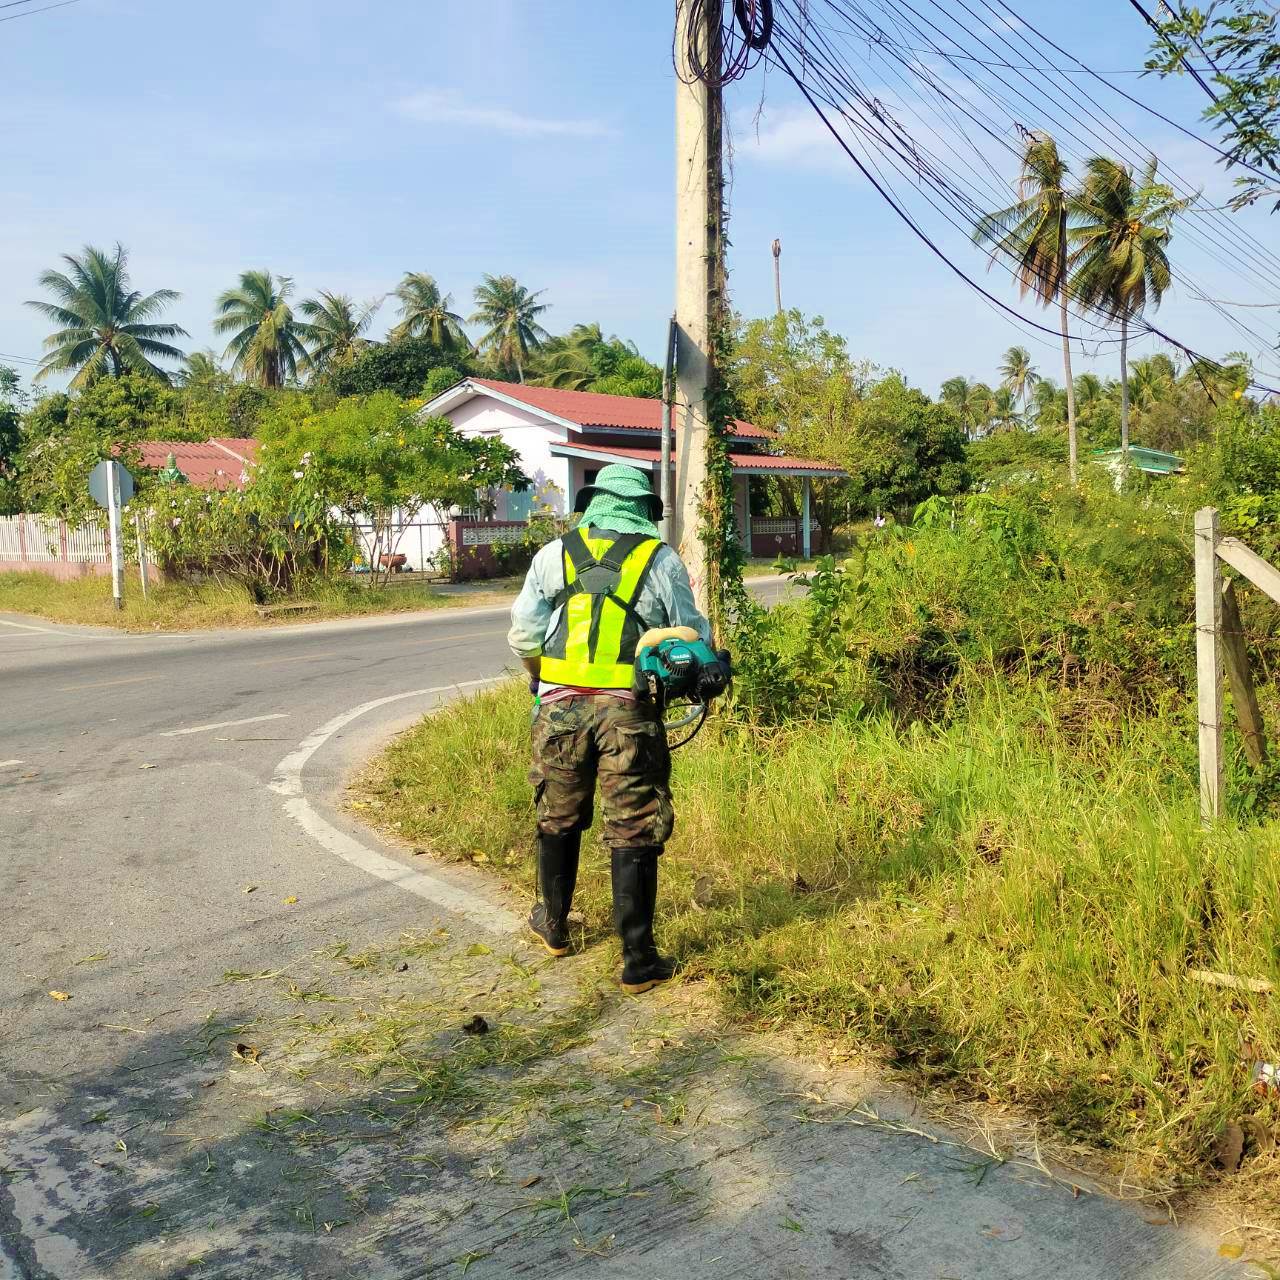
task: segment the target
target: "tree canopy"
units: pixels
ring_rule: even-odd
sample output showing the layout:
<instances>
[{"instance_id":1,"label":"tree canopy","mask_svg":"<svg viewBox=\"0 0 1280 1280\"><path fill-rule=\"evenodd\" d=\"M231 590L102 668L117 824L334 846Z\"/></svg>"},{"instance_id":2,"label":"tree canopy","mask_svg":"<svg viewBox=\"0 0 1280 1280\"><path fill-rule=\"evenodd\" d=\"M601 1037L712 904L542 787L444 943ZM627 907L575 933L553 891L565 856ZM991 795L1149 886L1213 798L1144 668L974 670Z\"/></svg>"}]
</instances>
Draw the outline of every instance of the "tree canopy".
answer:
<instances>
[{"instance_id":1,"label":"tree canopy","mask_svg":"<svg viewBox=\"0 0 1280 1280\"><path fill-rule=\"evenodd\" d=\"M295 319L287 300L293 291L293 281L288 277L275 277L268 269L243 271L238 286L226 290L217 298L214 331L231 337L223 357L233 359L233 370L264 387L277 388L296 378L299 371L307 369L309 360L305 342L311 335L310 327Z\"/></svg>"},{"instance_id":2,"label":"tree canopy","mask_svg":"<svg viewBox=\"0 0 1280 1280\"><path fill-rule=\"evenodd\" d=\"M40 285L55 301L31 300L26 303L60 327L43 341L46 352L35 377L40 381L53 373L72 373L71 386L77 390L105 374L118 376L127 371L166 381L168 376L156 360L180 360L183 354L168 340L189 335L179 326L156 319L180 295L167 288L145 295L130 286L127 251L118 243L111 253L86 245L80 255L63 255L66 271L47 270L39 276Z\"/></svg>"}]
</instances>

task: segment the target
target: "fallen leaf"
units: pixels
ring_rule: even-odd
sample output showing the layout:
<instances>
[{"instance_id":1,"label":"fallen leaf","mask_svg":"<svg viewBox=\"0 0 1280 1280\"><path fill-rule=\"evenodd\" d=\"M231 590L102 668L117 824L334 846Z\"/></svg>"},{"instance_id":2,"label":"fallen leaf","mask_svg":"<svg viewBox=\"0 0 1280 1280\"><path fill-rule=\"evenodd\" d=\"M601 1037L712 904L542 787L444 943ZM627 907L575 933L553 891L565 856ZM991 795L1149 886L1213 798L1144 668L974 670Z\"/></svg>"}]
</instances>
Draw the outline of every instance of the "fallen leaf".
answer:
<instances>
[{"instance_id":1,"label":"fallen leaf","mask_svg":"<svg viewBox=\"0 0 1280 1280\"><path fill-rule=\"evenodd\" d=\"M463 1034L474 1036L487 1034L490 1028L483 1016L477 1014L464 1024L461 1029Z\"/></svg>"},{"instance_id":2,"label":"fallen leaf","mask_svg":"<svg viewBox=\"0 0 1280 1280\"><path fill-rule=\"evenodd\" d=\"M63 1002L70 1000L72 998L69 993L57 990L50 990L48 993L50 997L56 1001Z\"/></svg>"},{"instance_id":3,"label":"fallen leaf","mask_svg":"<svg viewBox=\"0 0 1280 1280\"><path fill-rule=\"evenodd\" d=\"M297 903L298 899L296 895L290 895L282 900L284 905L293 905Z\"/></svg>"},{"instance_id":4,"label":"fallen leaf","mask_svg":"<svg viewBox=\"0 0 1280 1280\"><path fill-rule=\"evenodd\" d=\"M477 863L484 863L488 861L488 855L483 851L475 851L473 855L473 861Z\"/></svg>"},{"instance_id":5,"label":"fallen leaf","mask_svg":"<svg viewBox=\"0 0 1280 1280\"><path fill-rule=\"evenodd\" d=\"M256 1047L243 1043L236 1043L232 1051L234 1057L250 1063L255 1063L259 1062L261 1055L260 1050Z\"/></svg>"},{"instance_id":6,"label":"fallen leaf","mask_svg":"<svg viewBox=\"0 0 1280 1280\"><path fill-rule=\"evenodd\" d=\"M541 1175L533 1175L523 1180L520 1184L521 1188L528 1189L538 1184L542 1179Z\"/></svg>"},{"instance_id":7,"label":"fallen leaf","mask_svg":"<svg viewBox=\"0 0 1280 1280\"><path fill-rule=\"evenodd\" d=\"M1241 1243L1225 1242L1218 1247L1218 1256L1227 1259L1238 1259L1242 1257L1244 1253L1244 1247Z\"/></svg>"},{"instance_id":8,"label":"fallen leaf","mask_svg":"<svg viewBox=\"0 0 1280 1280\"><path fill-rule=\"evenodd\" d=\"M1243 1158L1244 1142L1244 1132L1239 1124L1232 1123L1227 1125L1219 1136L1212 1161L1227 1173L1234 1173L1239 1167Z\"/></svg>"},{"instance_id":9,"label":"fallen leaf","mask_svg":"<svg viewBox=\"0 0 1280 1280\"><path fill-rule=\"evenodd\" d=\"M478 957L492 954L492 949L484 943L476 942L466 949L465 955L469 957Z\"/></svg>"},{"instance_id":10,"label":"fallen leaf","mask_svg":"<svg viewBox=\"0 0 1280 1280\"><path fill-rule=\"evenodd\" d=\"M623 1100L622 1105L623 1109L631 1109L634 1105L634 1098L628 1097Z\"/></svg>"},{"instance_id":11,"label":"fallen leaf","mask_svg":"<svg viewBox=\"0 0 1280 1280\"><path fill-rule=\"evenodd\" d=\"M157 767L155 764L145 763L139 766L139 770L146 770L153 769Z\"/></svg>"},{"instance_id":12,"label":"fallen leaf","mask_svg":"<svg viewBox=\"0 0 1280 1280\"><path fill-rule=\"evenodd\" d=\"M243 891L246 894L250 894L256 891L258 887L256 884L252 884L245 887Z\"/></svg>"}]
</instances>

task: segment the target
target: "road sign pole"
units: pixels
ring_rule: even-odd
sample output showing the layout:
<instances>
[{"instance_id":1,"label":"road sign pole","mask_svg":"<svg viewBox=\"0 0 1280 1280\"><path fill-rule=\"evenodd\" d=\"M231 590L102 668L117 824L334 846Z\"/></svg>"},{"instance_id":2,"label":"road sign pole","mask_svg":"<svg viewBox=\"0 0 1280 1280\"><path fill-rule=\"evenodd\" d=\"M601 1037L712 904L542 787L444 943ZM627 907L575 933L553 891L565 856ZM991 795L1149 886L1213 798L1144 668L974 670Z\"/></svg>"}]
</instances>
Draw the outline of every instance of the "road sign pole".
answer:
<instances>
[{"instance_id":1,"label":"road sign pole","mask_svg":"<svg viewBox=\"0 0 1280 1280\"><path fill-rule=\"evenodd\" d=\"M119 611L123 606L123 564L120 469L120 463L112 461L108 463L108 505L113 597L115 608Z\"/></svg>"}]
</instances>

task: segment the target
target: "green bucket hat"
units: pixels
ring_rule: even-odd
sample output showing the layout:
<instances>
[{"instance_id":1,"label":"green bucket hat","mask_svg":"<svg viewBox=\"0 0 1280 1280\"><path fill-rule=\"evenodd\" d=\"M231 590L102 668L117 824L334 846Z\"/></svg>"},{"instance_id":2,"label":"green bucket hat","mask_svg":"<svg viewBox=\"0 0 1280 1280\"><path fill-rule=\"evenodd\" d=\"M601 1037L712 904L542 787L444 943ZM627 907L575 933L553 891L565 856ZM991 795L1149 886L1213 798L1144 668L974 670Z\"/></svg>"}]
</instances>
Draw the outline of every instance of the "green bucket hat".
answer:
<instances>
[{"instance_id":1,"label":"green bucket hat","mask_svg":"<svg viewBox=\"0 0 1280 1280\"><path fill-rule=\"evenodd\" d=\"M610 464L601 469L594 483L581 488L576 496L574 510L582 514L582 526L591 525L620 532L639 532L657 534L655 522L662 517L664 508L661 499L653 492L648 479L640 469L622 464Z\"/></svg>"}]
</instances>

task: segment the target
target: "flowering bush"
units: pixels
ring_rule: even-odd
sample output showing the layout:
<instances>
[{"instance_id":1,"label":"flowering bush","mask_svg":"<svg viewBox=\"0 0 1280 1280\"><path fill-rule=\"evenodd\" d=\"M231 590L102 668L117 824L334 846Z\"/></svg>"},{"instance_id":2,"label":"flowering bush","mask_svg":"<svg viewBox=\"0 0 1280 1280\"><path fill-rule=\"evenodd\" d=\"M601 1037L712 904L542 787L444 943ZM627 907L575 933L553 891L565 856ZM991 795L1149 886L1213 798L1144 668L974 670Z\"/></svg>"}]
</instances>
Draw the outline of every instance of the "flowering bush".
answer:
<instances>
[{"instance_id":1,"label":"flowering bush","mask_svg":"<svg viewBox=\"0 0 1280 1280\"><path fill-rule=\"evenodd\" d=\"M331 560L345 567L349 549L344 532L332 515L304 465L292 471L268 467L258 468L244 490L208 491L184 486L154 486L131 506L131 514L140 514L145 524L149 554L168 575L179 576L203 575L245 583L257 598L289 589L300 575L328 569Z\"/></svg>"},{"instance_id":2,"label":"flowering bush","mask_svg":"<svg viewBox=\"0 0 1280 1280\"><path fill-rule=\"evenodd\" d=\"M388 391L365 397L351 397L322 412L281 414L263 424L260 471L277 475L284 473L286 482L303 487L319 504L345 521L352 547L361 545L373 576L386 571L403 531L425 506L441 511L474 505L479 492L496 488L525 489L529 483L517 465L517 453L499 439L462 436L446 418L422 418L419 402L403 401Z\"/></svg>"}]
</instances>

